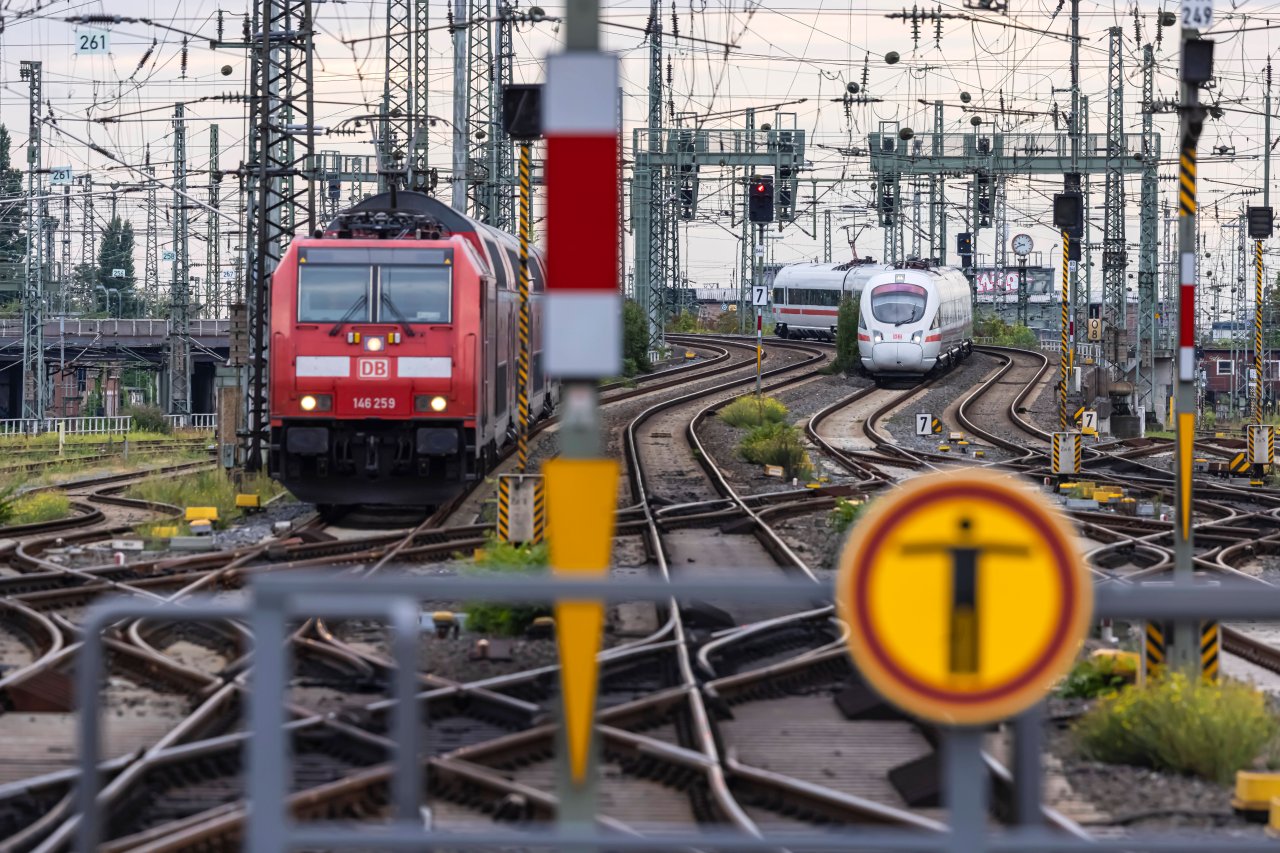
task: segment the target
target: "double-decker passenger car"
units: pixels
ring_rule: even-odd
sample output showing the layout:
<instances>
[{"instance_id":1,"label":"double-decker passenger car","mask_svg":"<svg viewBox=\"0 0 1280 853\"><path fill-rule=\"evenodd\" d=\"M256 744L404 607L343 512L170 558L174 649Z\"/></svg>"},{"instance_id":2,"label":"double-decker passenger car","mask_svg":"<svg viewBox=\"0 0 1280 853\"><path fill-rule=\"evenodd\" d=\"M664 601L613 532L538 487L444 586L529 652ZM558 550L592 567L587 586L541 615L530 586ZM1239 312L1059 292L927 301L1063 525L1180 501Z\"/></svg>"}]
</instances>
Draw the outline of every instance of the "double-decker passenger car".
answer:
<instances>
[{"instance_id":1,"label":"double-decker passenger car","mask_svg":"<svg viewBox=\"0 0 1280 853\"><path fill-rule=\"evenodd\" d=\"M969 283L961 271L952 268L936 267L920 261L905 261L871 277L862 289L858 336L861 365L878 381L888 378L919 378L935 369L953 366L972 351L972 296Z\"/></svg>"},{"instance_id":2,"label":"double-decker passenger car","mask_svg":"<svg viewBox=\"0 0 1280 853\"><path fill-rule=\"evenodd\" d=\"M773 307L775 318L775 333L778 337L835 340L839 304L846 296L858 302L866 281L873 275L886 269L884 265L868 262L852 261L844 264L818 263L803 263L789 264L778 270L773 283Z\"/></svg>"},{"instance_id":3,"label":"double-decker passenger car","mask_svg":"<svg viewBox=\"0 0 1280 853\"><path fill-rule=\"evenodd\" d=\"M336 217L321 237L293 240L272 277L270 363L271 473L299 498L323 506L362 504L433 506L446 501L489 470L515 431L518 340L518 243L514 237L466 217L437 200L419 193L395 192L373 196ZM531 411L535 417L553 409L557 391L545 378L540 349L540 297L546 279L542 256L531 254L532 310Z\"/></svg>"}]
</instances>

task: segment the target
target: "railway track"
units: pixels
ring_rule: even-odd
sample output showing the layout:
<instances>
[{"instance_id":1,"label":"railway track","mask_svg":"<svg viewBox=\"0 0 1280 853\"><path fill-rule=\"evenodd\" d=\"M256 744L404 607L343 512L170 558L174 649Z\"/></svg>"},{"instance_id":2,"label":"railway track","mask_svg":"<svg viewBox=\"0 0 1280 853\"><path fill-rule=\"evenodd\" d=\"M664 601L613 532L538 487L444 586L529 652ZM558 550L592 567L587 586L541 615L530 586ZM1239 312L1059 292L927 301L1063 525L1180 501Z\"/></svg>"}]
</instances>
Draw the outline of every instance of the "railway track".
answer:
<instances>
[{"instance_id":1,"label":"railway track","mask_svg":"<svg viewBox=\"0 0 1280 853\"><path fill-rule=\"evenodd\" d=\"M906 720L848 720L838 698L857 685L841 644L841 628L823 602L800 614L770 608L728 613L715 602L659 602L653 631L643 637L613 640L602 656L600 727L607 773L605 823L624 832L652 832L667 822L732 825L750 833L775 828L814 829L834 823L942 827L932 806L906 802L890 779L894 767L932 755L937 734ZM750 495L735 490L696 428L751 381L744 360L727 357L713 365L683 366L680 374L703 386L647 406L627 421L628 493L619 512L619 533L645 542L648 570L667 577L712 568L731 552L761 570L814 574L772 528L779 516L819 511L839 493L884 486L907 468L941 464L926 453L889 451L891 436L843 449L822 437L843 405L862 400L872 427L911 395L862 390L808 418L809 437L824 456L845 455L852 482L844 487ZM236 718L251 660L245 631L232 623L193 630L177 624L140 621L120 627L120 666L111 670L128 696L178 709L152 732L123 728L116 743L134 746L131 752L108 751L111 850L235 849L244 811ZM215 554L147 560L127 567L97 567L85 574L39 565L15 579L0 578L0 648L11 646L24 662L16 679L0 672L0 704L33 674L68 667L75 653L77 612L98 595L123 592L176 599L200 589L235 595L254 573L326 565L370 573L448 555L483 542L485 525L431 526L332 541L305 530L292 540ZM467 685L423 673L423 721L434 752L428 760L429 802L438 825L458 827L489 821L547 821L557 810L551 775L555 728L548 720L558 701L555 667L508 671ZM371 627L310 624L293 636L299 682L290 693L296 761L292 808L303 818L382 814L389 791L386 687L391 673L380 633ZM70 849L69 774L52 761L0 791L0 846L16 841L15 849ZM1229 505L1239 496L1224 490L1205 503L1210 534L1222 538L1202 559L1229 568L1234 557L1224 540L1275 514L1238 512ZM770 391L809 381L826 348L791 344L786 356L771 345ZM1124 530L1111 516L1081 521L1158 557L1165 528L1154 522ZM964 412L982 430L1004 432L1014 423L968 401ZM805 734L791 733L779 720L805 720ZM708 343L729 353L743 351L743 342ZM1001 400L1016 388L1004 371ZM710 528L716 546L697 545ZM828 745L839 738L844 744L835 756Z\"/></svg>"}]
</instances>

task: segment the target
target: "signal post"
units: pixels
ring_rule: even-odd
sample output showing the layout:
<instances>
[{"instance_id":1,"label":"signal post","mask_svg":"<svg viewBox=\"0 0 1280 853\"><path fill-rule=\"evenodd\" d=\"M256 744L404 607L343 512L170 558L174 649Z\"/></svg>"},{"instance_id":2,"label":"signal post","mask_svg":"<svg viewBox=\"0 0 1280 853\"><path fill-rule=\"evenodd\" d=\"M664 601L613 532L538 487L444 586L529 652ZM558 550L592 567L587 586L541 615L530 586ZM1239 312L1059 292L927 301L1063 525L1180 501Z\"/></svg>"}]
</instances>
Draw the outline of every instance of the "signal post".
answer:
<instances>
[{"instance_id":1,"label":"signal post","mask_svg":"<svg viewBox=\"0 0 1280 853\"><path fill-rule=\"evenodd\" d=\"M767 293L762 282L765 225L774 221L774 181L772 177L756 175L751 178L747 201L748 221L755 225L756 240L752 253L752 280L751 284L752 302L756 317L756 366L757 370L756 385L756 395L761 395L762 343L762 322L763 308L767 303Z\"/></svg>"},{"instance_id":2,"label":"signal post","mask_svg":"<svg viewBox=\"0 0 1280 853\"><path fill-rule=\"evenodd\" d=\"M597 380L620 372L622 335L619 271L619 73L617 56L600 52L598 0L571 0L566 11L565 52L549 56L541 126L546 139L547 251L548 278L544 306L544 350L548 374L562 381L560 456L544 465L550 563L555 574L582 577L605 577L610 562L618 479L618 462L602 456ZM557 755L561 763L558 818L562 828L585 833L594 827L596 804L594 725L598 673L596 659L603 633L604 609L601 601L556 602L556 632L561 668L561 726Z\"/></svg>"},{"instance_id":3,"label":"signal post","mask_svg":"<svg viewBox=\"0 0 1280 853\"><path fill-rule=\"evenodd\" d=\"M1248 453L1255 477L1260 480L1263 473L1274 462L1274 427L1263 423L1263 401L1265 386L1265 379L1263 355L1263 304L1264 294L1263 241L1272 237L1274 211L1268 204L1269 168L1264 174L1264 205L1259 207L1249 206L1247 213L1249 236L1254 239L1255 290L1253 375L1250 390L1252 394L1252 422L1248 428Z\"/></svg>"},{"instance_id":4,"label":"signal post","mask_svg":"<svg viewBox=\"0 0 1280 853\"><path fill-rule=\"evenodd\" d=\"M1177 494L1174 531L1175 547L1174 585L1193 584L1193 464L1196 415L1195 373L1196 369L1195 342L1197 271L1196 266L1197 148L1206 112L1199 102L1199 88L1212 79L1213 42L1199 38L1200 31L1212 24L1213 0L1181 0L1182 26L1179 115L1179 199L1178 254L1179 258L1178 343L1176 398ZM1175 668L1191 673L1199 671L1199 637L1195 621L1174 622L1171 662Z\"/></svg>"}]
</instances>

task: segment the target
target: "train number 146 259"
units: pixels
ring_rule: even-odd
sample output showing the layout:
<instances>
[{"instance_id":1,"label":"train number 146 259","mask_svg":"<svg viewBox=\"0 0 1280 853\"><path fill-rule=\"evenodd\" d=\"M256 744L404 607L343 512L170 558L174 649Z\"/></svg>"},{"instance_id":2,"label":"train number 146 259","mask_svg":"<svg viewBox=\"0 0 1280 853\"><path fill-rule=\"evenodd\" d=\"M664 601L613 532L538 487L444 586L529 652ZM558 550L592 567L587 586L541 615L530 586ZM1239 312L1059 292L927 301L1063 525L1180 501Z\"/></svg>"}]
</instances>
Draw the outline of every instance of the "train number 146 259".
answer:
<instances>
[{"instance_id":1,"label":"train number 146 259","mask_svg":"<svg viewBox=\"0 0 1280 853\"><path fill-rule=\"evenodd\" d=\"M357 396L351 399L353 408L357 410L376 411L387 411L397 409L395 397L371 396Z\"/></svg>"}]
</instances>

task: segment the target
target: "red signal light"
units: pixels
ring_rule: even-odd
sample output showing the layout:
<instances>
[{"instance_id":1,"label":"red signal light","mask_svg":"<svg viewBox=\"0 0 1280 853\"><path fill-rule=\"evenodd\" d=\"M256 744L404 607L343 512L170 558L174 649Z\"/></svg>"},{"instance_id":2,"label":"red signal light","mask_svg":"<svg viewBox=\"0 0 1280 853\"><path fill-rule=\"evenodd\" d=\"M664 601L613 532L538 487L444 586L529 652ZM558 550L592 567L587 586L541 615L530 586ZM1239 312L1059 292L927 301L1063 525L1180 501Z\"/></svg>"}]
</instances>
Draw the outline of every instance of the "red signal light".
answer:
<instances>
[{"instance_id":1,"label":"red signal light","mask_svg":"<svg viewBox=\"0 0 1280 853\"><path fill-rule=\"evenodd\" d=\"M762 193L766 190L765 184L761 183L755 186L756 192Z\"/></svg>"}]
</instances>

